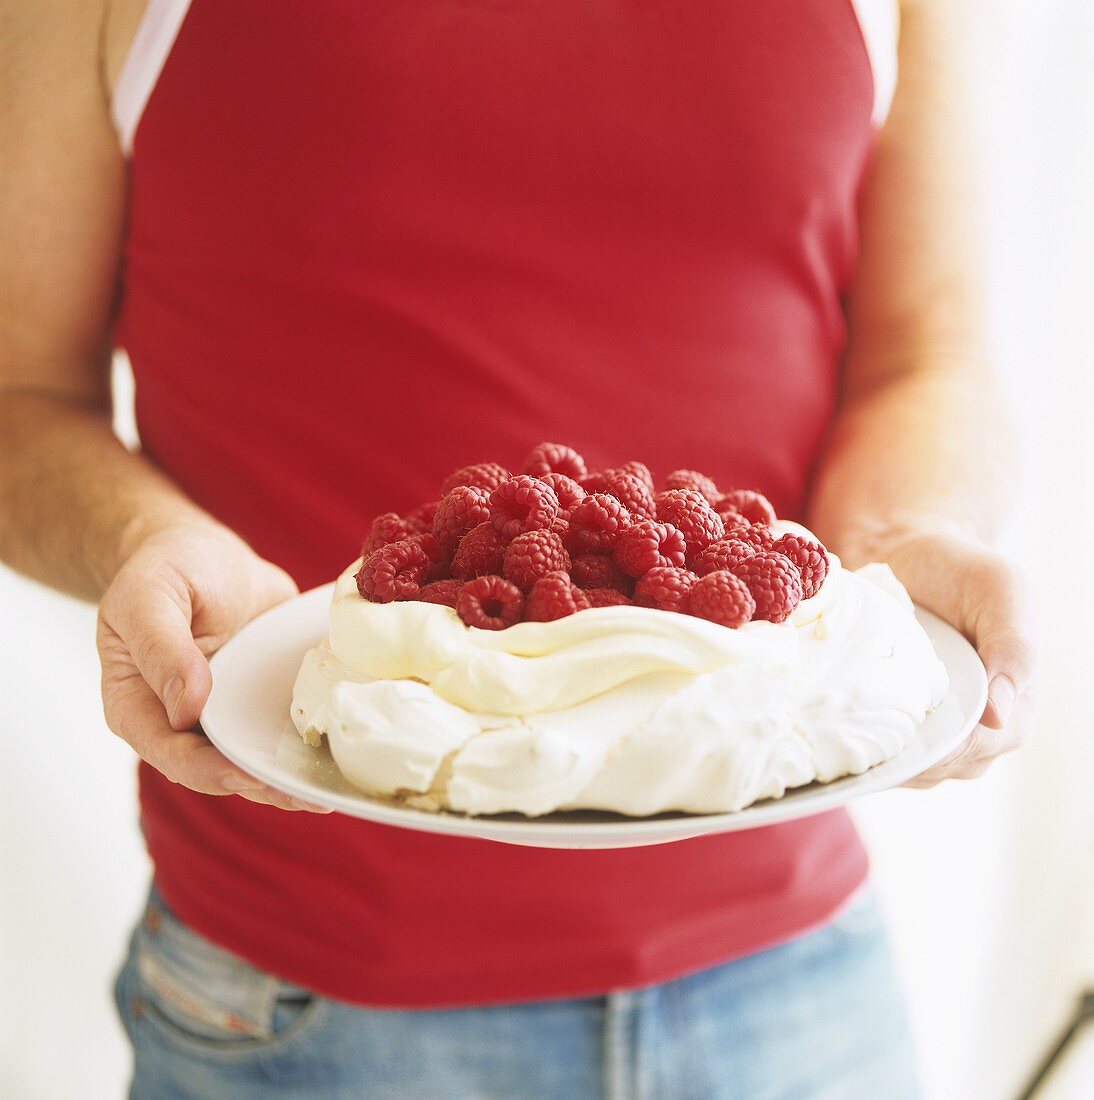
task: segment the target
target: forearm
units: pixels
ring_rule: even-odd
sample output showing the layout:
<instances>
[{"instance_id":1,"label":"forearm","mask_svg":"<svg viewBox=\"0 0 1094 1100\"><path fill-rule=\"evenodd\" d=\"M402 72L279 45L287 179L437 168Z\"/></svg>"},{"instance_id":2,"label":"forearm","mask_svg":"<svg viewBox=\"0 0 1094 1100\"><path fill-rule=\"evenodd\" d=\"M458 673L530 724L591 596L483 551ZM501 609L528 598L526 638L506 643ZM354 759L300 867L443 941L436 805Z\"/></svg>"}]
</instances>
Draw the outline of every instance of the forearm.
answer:
<instances>
[{"instance_id":1,"label":"forearm","mask_svg":"<svg viewBox=\"0 0 1094 1100\"><path fill-rule=\"evenodd\" d=\"M136 546L155 531L182 525L215 526L215 522L145 459L128 451L114 436L106 408L39 393L10 391L0 393L0 560L26 575L82 598L97 600Z\"/></svg>"},{"instance_id":2,"label":"forearm","mask_svg":"<svg viewBox=\"0 0 1094 1100\"><path fill-rule=\"evenodd\" d=\"M1014 490L1012 434L997 387L987 368L972 358L941 357L933 361L926 357L911 369L885 371L877 385L849 397L837 417L818 468L808 519L818 535L852 567L885 557L887 549L903 537L922 531L946 531L984 538L992 538Z\"/></svg>"}]
</instances>

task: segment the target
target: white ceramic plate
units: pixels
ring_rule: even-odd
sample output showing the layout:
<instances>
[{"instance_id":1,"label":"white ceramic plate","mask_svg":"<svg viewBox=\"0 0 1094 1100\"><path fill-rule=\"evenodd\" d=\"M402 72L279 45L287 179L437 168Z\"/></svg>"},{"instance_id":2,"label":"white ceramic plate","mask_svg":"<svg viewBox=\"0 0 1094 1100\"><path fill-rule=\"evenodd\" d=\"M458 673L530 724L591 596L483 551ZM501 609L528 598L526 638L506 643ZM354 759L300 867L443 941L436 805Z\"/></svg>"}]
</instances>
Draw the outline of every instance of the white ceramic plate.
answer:
<instances>
[{"instance_id":1,"label":"white ceramic plate","mask_svg":"<svg viewBox=\"0 0 1094 1100\"><path fill-rule=\"evenodd\" d=\"M325 636L333 584L310 591L259 616L236 635L212 659L213 689L201 719L204 731L225 756L273 787L321 806L388 825L542 847L583 848L632 847L781 822L831 809L859 796L893 787L927 769L958 746L975 725L986 703L987 687L985 671L971 645L948 624L920 608L916 613L950 675L950 691L902 753L860 775L794 789L781 798L762 801L737 812L701 815L672 813L637 819L600 811L555 813L534 819L515 814L474 817L419 811L365 795L342 778L327 748L310 748L299 739L289 717L292 688L303 654Z\"/></svg>"}]
</instances>

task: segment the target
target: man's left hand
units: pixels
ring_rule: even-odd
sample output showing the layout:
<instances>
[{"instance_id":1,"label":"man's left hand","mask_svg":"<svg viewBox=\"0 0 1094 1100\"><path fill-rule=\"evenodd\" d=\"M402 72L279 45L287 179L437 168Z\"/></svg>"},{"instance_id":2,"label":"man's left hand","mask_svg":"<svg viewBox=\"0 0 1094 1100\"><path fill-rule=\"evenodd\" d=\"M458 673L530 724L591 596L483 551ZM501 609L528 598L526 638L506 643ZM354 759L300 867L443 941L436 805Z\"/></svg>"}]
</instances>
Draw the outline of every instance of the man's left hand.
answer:
<instances>
[{"instance_id":1,"label":"man's left hand","mask_svg":"<svg viewBox=\"0 0 1094 1100\"><path fill-rule=\"evenodd\" d=\"M995 758L1022 745L1032 732L1034 685L1038 658L1037 627L1027 586L1019 571L1007 558L971 539L958 535L933 532L907 535L890 547L884 556L913 599L957 628L975 647L988 673L988 703L977 727L956 751L904 785L919 788L932 787L946 778L972 779L983 775Z\"/></svg>"}]
</instances>

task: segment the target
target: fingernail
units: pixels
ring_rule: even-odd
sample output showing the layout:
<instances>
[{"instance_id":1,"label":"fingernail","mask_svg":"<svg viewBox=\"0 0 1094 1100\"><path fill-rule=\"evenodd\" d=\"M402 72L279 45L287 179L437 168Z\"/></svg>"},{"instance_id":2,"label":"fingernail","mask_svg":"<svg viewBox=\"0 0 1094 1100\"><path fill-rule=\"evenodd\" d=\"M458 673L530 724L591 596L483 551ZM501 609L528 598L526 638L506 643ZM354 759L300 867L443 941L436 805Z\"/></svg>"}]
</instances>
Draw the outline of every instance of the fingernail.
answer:
<instances>
[{"instance_id":1,"label":"fingernail","mask_svg":"<svg viewBox=\"0 0 1094 1100\"><path fill-rule=\"evenodd\" d=\"M295 809L305 810L322 813L328 813L333 812L331 809L313 804L298 798L292 797L289 802Z\"/></svg>"},{"instance_id":2,"label":"fingernail","mask_svg":"<svg viewBox=\"0 0 1094 1100\"><path fill-rule=\"evenodd\" d=\"M176 675L171 677L165 686L164 693L164 699L169 719L173 726L176 713L181 703L185 691L185 687L181 677Z\"/></svg>"},{"instance_id":3,"label":"fingernail","mask_svg":"<svg viewBox=\"0 0 1094 1100\"><path fill-rule=\"evenodd\" d=\"M225 789L236 792L256 792L263 789L265 785L262 781L234 773L229 773L222 778L222 785Z\"/></svg>"},{"instance_id":4,"label":"fingernail","mask_svg":"<svg viewBox=\"0 0 1094 1100\"><path fill-rule=\"evenodd\" d=\"M989 702L994 710L999 723L999 728L1005 725L1013 706L1016 695L1016 689L1014 683L1008 676L1001 674L994 678L989 686Z\"/></svg>"}]
</instances>

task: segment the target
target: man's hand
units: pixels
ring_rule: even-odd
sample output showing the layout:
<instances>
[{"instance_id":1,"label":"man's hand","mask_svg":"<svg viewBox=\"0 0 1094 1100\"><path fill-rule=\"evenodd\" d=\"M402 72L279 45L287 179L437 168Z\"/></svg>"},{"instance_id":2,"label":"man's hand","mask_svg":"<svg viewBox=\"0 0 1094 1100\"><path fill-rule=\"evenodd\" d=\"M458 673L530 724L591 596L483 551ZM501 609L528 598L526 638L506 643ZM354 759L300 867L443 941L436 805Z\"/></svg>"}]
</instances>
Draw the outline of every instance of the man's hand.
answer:
<instances>
[{"instance_id":1,"label":"man's hand","mask_svg":"<svg viewBox=\"0 0 1094 1100\"><path fill-rule=\"evenodd\" d=\"M212 685L207 658L247 622L266 609L296 594L297 588L287 573L260 557L230 531L210 523L193 523L160 531L143 541L127 560L103 596L98 617L97 643L102 665L102 693L107 723L139 756L171 780L208 795L239 794L252 801L295 810L316 808L272 789L231 763L195 727Z\"/></svg>"},{"instance_id":2,"label":"man's hand","mask_svg":"<svg viewBox=\"0 0 1094 1100\"><path fill-rule=\"evenodd\" d=\"M990 698L979 724L955 752L905 785L928 788L948 778L973 779L983 774L997 756L1020 746L1032 732L1033 690L1037 661L1037 632L1030 599L1021 576L1007 559L969 538L942 532L907 535L888 549L884 556L915 602L929 609L961 631L974 645L987 671Z\"/></svg>"}]
</instances>

